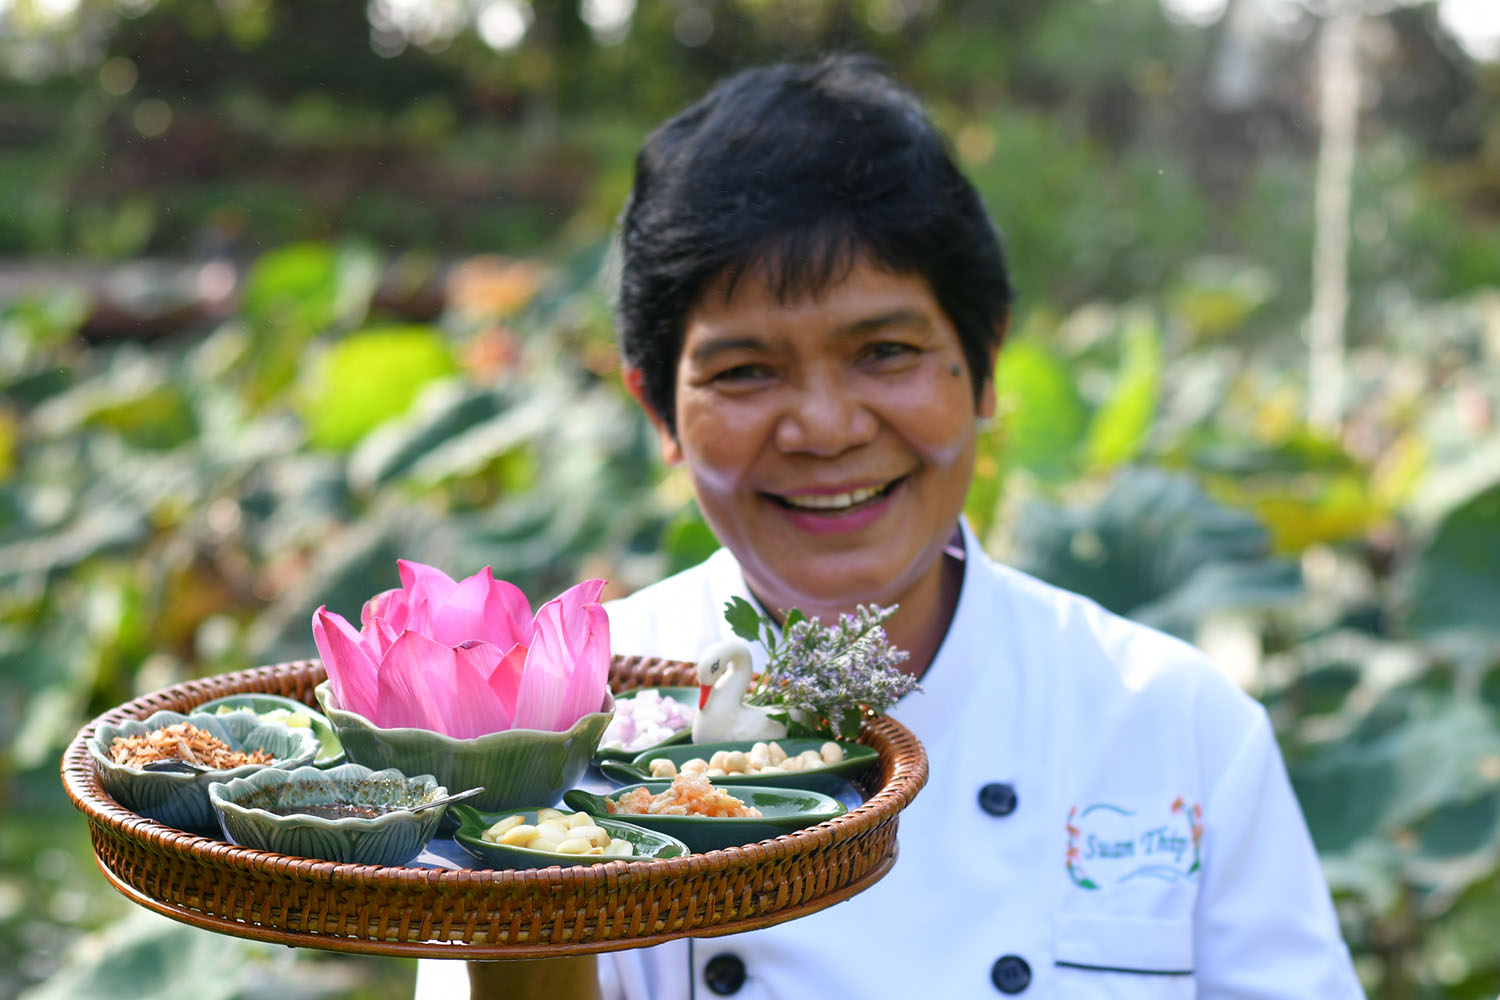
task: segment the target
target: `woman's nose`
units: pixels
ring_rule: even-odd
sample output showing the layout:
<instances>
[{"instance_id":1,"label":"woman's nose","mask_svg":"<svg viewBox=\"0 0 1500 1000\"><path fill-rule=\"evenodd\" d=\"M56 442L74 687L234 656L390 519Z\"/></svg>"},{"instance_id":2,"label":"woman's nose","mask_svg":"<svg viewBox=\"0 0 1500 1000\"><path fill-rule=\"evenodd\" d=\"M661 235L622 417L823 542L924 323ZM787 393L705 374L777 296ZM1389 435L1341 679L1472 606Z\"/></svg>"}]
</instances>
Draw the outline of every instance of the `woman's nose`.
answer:
<instances>
[{"instance_id":1,"label":"woman's nose","mask_svg":"<svg viewBox=\"0 0 1500 1000\"><path fill-rule=\"evenodd\" d=\"M819 380L798 389L791 395L786 409L777 422L774 438L777 447L784 452L798 452L830 457L871 441L878 430L878 421L863 401L836 380Z\"/></svg>"}]
</instances>

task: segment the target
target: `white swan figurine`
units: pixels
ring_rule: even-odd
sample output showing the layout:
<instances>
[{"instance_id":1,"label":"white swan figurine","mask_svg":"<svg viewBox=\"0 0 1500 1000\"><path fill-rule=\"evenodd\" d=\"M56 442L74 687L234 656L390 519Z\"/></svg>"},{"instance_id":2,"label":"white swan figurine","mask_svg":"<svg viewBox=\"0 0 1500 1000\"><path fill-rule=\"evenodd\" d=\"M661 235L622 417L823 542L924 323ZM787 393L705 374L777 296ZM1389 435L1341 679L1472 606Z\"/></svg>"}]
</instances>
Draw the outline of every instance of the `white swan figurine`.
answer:
<instances>
[{"instance_id":1,"label":"white swan figurine","mask_svg":"<svg viewBox=\"0 0 1500 1000\"><path fill-rule=\"evenodd\" d=\"M787 736L787 726L768 717L769 708L742 704L752 678L750 649L743 641L732 639L713 644L704 651L699 661L697 673L700 686L699 710L692 726L692 742L699 743L781 739Z\"/></svg>"}]
</instances>

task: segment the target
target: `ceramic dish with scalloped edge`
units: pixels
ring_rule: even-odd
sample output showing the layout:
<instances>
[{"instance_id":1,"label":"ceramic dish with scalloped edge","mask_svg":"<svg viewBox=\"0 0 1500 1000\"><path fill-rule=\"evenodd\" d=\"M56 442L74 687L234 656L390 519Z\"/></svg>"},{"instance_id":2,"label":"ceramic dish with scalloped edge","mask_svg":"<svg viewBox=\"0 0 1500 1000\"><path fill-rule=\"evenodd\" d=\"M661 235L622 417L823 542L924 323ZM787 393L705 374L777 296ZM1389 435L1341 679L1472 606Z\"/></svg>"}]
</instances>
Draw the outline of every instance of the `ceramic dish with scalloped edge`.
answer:
<instances>
[{"instance_id":1,"label":"ceramic dish with scalloped edge","mask_svg":"<svg viewBox=\"0 0 1500 1000\"><path fill-rule=\"evenodd\" d=\"M316 709L289 697L266 693L239 693L216 698L198 705L193 711L227 715L227 710L249 710L261 716L263 721L281 723L293 728L310 728L319 741L320 750L313 763L319 767L332 767L344 762L345 756L341 743L328 718ZM299 722L299 716L307 721Z\"/></svg>"},{"instance_id":2,"label":"ceramic dish with scalloped edge","mask_svg":"<svg viewBox=\"0 0 1500 1000\"><path fill-rule=\"evenodd\" d=\"M275 853L343 863L402 866L421 853L436 832L446 804L414 812L415 808L445 797L449 792L430 775L407 776L394 769L375 770L356 764L343 764L332 768L302 767L288 771L266 770L209 786L210 799L225 837L234 844Z\"/></svg>"},{"instance_id":3,"label":"ceramic dish with scalloped edge","mask_svg":"<svg viewBox=\"0 0 1500 1000\"><path fill-rule=\"evenodd\" d=\"M383 728L361 715L341 709L327 680L316 686L314 693L338 735L350 761L375 768L393 767L406 774L431 774L444 786L460 790L481 787L486 790L470 803L488 811L558 800L563 790L575 784L586 771L614 709L613 698L606 692L600 711L581 716L570 729L558 732L526 729L503 730L468 739L459 739L431 730L403 727Z\"/></svg>"},{"instance_id":4,"label":"ceramic dish with scalloped edge","mask_svg":"<svg viewBox=\"0 0 1500 1000\"><path fill-rule=\"evenodd\" d=\"M224 715L202 713L185 714L161 710L144 719L100 724L87 742L97 774L106 792L126 808L179 829L206 830L218 827L208 794L210 784L248 775L265 768L291 769L313 762L320 745L311 730L289 728L285 725L264 723L254 712L239 711ZM270 764L247 764L236 768L181 771L148 770L114 762L108 751L116 737L142 736L183 721L214 735L232 750L264 750L272 755Z\"/></svg>"}]
</instances>

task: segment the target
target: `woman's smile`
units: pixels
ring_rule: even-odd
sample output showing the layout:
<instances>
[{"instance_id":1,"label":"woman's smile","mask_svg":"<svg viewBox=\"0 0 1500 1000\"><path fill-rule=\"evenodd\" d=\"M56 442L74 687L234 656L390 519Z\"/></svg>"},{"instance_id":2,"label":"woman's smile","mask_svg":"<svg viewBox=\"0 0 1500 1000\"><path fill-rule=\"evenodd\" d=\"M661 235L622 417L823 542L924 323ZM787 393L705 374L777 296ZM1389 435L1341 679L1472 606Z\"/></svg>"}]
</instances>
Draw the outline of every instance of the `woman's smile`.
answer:
<instances>
[{"instance_id":1,"label":"woman's smile","mask_svg":"<svg viewBox=\"0 0 1500 1000\"><path fill-rule=\"evenodd\" d=\"M862 486L853 488L783 494L767 493L767 498L784 509L785 515L797 529L814 534L823 534L858 531L868 527L890 507L889 499L900 486L902 479L895 479L878 486Z\"/></svg>"}]
</instances>

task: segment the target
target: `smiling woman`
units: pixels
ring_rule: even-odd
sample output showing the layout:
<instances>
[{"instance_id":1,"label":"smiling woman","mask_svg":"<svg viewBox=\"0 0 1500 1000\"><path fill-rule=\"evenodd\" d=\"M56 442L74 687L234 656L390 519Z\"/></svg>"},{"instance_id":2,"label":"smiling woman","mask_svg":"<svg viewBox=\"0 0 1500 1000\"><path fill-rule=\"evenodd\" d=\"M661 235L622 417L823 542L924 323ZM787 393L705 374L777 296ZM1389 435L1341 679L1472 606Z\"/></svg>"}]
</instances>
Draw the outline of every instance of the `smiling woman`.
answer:
<instances>
[{"instance_id":1,"label":"smiling woman","mask_svg":"<svg viewBox=\"0 0 1500 1000\"><path fill-rule=\"evenodd\" d=\"M884 627L922 686L889 709L925 743L931 779L901 818L899 860L882 880L841 905L758 931L601 958L599 984L609 998L981 996L991 991L1075 998L1350 998L1360 995L1322 876L1263 710L1191 647L991 561L960 515L975 464L976 422L996 410L991 371L1009 315L1010 285L995 229L914 97L862 59L836 58L805 66L777 66L736 75L652 134L638 159L635 189L622 221L619 314L627 386L654 424L664 458L685 468L703 515L724 547L703 563L607 606L614 652L692 660L731 635L724 608L746 601L786 624L793 608L826 624L864 604L900 605ZM428 965L422 996L450 995Z\"/></svg>"}]
</instances>

